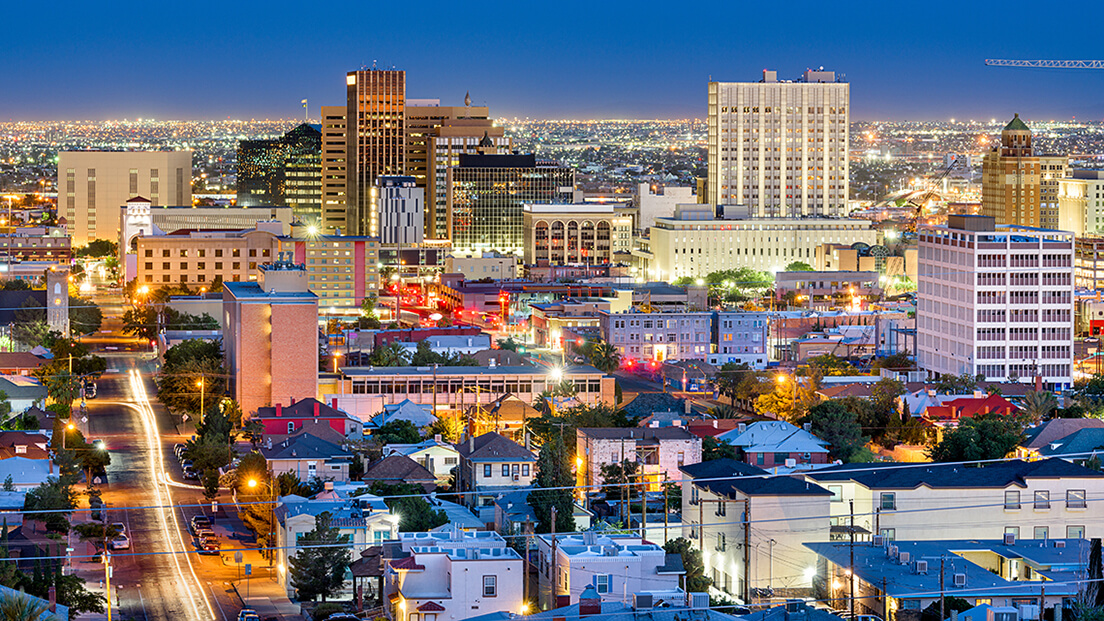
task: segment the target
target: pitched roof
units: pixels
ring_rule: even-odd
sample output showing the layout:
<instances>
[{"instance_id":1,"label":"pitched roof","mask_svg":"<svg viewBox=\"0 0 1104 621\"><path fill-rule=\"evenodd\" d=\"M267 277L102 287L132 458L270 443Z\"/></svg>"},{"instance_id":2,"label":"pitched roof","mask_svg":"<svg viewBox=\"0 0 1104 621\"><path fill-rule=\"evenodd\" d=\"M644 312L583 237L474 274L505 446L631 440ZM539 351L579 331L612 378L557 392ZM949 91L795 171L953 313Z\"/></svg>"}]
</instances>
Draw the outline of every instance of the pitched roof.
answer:
<instances>
[{"instance_id":1,"label":"pitched roof","mask_svg":"<svg viewBox=\"0 0 1104 621\"><path fill-rule=\"evenodd\" d=\"M801 428L784 421L761 421L747 425L744 431L740 432L738 428L719 435L718 439L749 452L781 452L790 453L797 452L822 453L827 452L827 443L814 435Z\"/></svg>"},{"instance_id":2,"label":"pitched roof","mask_svg":"<svg viewBox=\"0 0 1104 621\"><path fill-rule=\"evenodd\" d=\"M327 404L312 398L307 398L290 405L281 406L280 418L315 418L315 406L317 404L318 418L353 418L348 414L341 410L334 408ZM262 407L257 409L255 417L268 419L276 417L277 407Z\"/></svg>"},{"instance_id":3,"label":"pitched roof","mask_svg":"<svg viewBox=\"0 0 1104 621\"><path fill-rule=\"evenodd\" d=\"M982 414L995 413L1006 415L1014 414L1018 409L1015 405L1000 395L992 394L983 397L960 397L945 402L940 405L928 405L923 414L924 418L937 421L954 421L962 418L978 416Z\"/></svg>"},{"instance_id":4,"label":"pitched roof","mask_svg":"<svg viewBox=\"0 0 1104 621\"><path fill-rule=\"evenodd\" d=\"M352 457L352 453L342 447L309 434L299 434L271 447L262 447L259 452L268 460L336 459L348 458Z\"/></svg>"},{"instance_id":5,"label":"pitched roof","mask_svg":"<svg viewBox=\"0 0 1104 621\"><path fill-rule=\"evenodd\" d=\"M271 439L274 445L285 441L291 438L302 435L308 435L316 437L339 446L344 444L346 440L345 436L336 430L327 422L320 418L318 419L313 419L313 423L306 422L292 434L265 434L265 439Z\"/></svg>"},{"instance_id":6,"label":"pitched roof","mask_svg":"<svg viewBox=\"0 0 1104 621\"><path fill-rule=\"evenodd\" d=\"M45 398L47 394L47 388L36 378L31 376L17 375L0 375L0 388L9 398L20 399L29 399L36 400Z\"/></svg>"},{"instance_id":7,"label":"pitched roof","mask_svg":"<svg viewBox=\"0 0 1104 621\"><path fill-rule=\"evenodd\" d=\"M459 442L455 446L462 457L472 461L486 461L509 460L536 461L534 455L528 450L514 442L494 432L488 432L477 437L471 442Z\"/></svg>"},{"instance_id":8,"label":"pitched roof","mask_svg":"<svg viewBox=\"0 0 1104 621\"><path fill-rule=\"evenodd\" d=\"M1077 419L1057 418L1029 428L1025 430L1025 440L1019 445L1026 449L1038 450L1075 433L1083 429L1094 428L1104 428L1104 420L1095 418L1083 418Z\"/></svg>"},{"instance_id":9,"label":"pitched roof","mask_svg":"<svg viewBox=\"0 0 1104 621\"><path fill-rule=\"evenodd\" d=\"M709 437L714 437L731 430L737 428L739 424L748 420L740 417L739 419L720 419L690 420L685 427L693 434L702 438Z\"/></svg>"},{"instance_id":10,"label":"pitched roof","mask_svg":"<svg viewBox=\"0 0 1104 621\"><path fill-rule=\"evenodd\" d=\"M1104 428L1085 428L1039 449L1040 454L1046 456L1058 456L1062 455L1071 456L1082 454L1086 457L1095 452L1104 452Z\"/></svg>"},{"instance_id":11,"label":"pitched roof","mask_svg":"<svg viewBox=\"0 0 1104 621\"><path fill-rule=\"evenodd\" d=\"M362 478L366 481L377 480L398 480L406 482L417 483L428 481L434 481L436 477L424 467L405 455L390 455L375 462L368 467Z\"/></svg>"},{"instance_id":12,"label":"pitched roof","mask_svg":"<svg viewBox=\"0 0 1104 621\"><path fill-rule=\"evenodd\" d=\"M922 463L918 464L887 464L883 467L873 464L843 464L809 472L807 476L819 482L853 480L871 489L913 489L923 486L934 488L993 488L1002 489L1012 485L1026 488L1028 479L1085 478L1104 478L1104 474L1057 458L1028 462L1016 460L986 464L980 467L971 467L955 464Z\"/></svg>"},{"instance_id":13,"label":"pitched roof","mask_svg":"<svg viewBox=\"0 0 1104 621\"><path fill-rule=\"evenodd\" d=\"M1017 113L1015 113L1013 118L1004 128L1005 131L1030 131L1029 127L1021 120Z\"/></svg>"},{"instance_id":14,"label":"pitched roof","mask_svg":"<svg viewBox=\"0 0 1104 621\"><path fill-rule=\"evenodd\" d=\"M38 356L30 352L0 352L0 368L25 369L35 369L50 362L49 359Z\"/></svg>"}]
</instances>

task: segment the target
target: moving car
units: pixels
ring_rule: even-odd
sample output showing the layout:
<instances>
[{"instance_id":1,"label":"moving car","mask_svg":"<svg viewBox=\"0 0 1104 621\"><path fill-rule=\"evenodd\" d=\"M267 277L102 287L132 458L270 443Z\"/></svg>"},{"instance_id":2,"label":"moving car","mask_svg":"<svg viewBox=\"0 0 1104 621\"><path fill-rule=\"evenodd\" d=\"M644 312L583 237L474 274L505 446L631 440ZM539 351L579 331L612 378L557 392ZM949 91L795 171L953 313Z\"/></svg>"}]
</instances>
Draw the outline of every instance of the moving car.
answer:
<instances>
[{"instance_id":1,"label":"moving car","mask_svg":"<svg viewBox=\"0 0 1104 621\"><path fill-rule=\"evenodd\" d=\"M96 383L91 380L86 380L83 386L83 391L85 399L92 399L96 397L97 391Z\"/></svg>"},{"instance_id":2,"label":"moving car","mask_svg":"<svg viewBox=\"0 0 1104 621\"><path fill-rule=\"evenodd\" d=\"M119 534L109 542L110 545L113 550L126 549L130 549L130 541L126 534Z\"/></svg>"},{"instance_id":3,"label":"moving car","mask_svg":"<svg viewBox=\"0 0 1104 621\"><path fill-rule=\"evenodd\" d=\"M205 537L200 540L198 547L198 553L203 554L218 554L221 546L218 538L214 536Z\"/></svg>"}]
</instances>

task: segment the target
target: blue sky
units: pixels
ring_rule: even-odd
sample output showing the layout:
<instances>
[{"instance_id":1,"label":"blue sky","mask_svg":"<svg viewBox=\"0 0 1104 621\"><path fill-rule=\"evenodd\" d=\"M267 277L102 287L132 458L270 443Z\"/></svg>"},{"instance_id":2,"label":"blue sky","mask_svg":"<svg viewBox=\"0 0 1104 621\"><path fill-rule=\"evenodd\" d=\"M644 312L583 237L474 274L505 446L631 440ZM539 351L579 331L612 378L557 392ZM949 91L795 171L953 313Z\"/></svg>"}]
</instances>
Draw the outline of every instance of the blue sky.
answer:
<instances>
[{"instance_id":1,"label":"blue sky","mask_svg":"<svg viewBox=\"0 0 1104 621\"><path fill-rule=\"evenodd\" d=\"M1027 119L1104 119L1104 71L987 68L984 58L1104 58L1095 30L1104 19L1104 1L1045 5L1022 2L767 2L748 0L681 2L636 1L448 2L417 1L301 2L60 2L17 2L5 7L5 30L0 47L0 119L239 118L291 118L302 114L300 99L309 98L312 117L323 104L343 104L345 72L374 62L407 70L408 97L440 98L443 104L461 104L465 91L494 115L545 118L703 118L707 80L756 80L764 68L777 69L780 77L795 77L807 67L825 66L851 81L852 119L1000 119L1018 112Z\"/></svg>"}]
</instances>

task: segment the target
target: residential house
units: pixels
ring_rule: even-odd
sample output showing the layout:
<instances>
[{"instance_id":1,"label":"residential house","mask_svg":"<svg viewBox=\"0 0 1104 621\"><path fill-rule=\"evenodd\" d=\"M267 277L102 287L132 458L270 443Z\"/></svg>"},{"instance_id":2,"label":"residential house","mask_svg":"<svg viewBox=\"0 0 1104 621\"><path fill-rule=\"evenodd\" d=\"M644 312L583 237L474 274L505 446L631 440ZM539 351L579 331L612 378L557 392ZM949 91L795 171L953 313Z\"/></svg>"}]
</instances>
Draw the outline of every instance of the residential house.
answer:
<instances>
[{"instance_id":1,"label":"residential house","mask_svg":"<svg viewBox=\"0 0 1104 621\"><path fill-rule=\"evenodd\" d=\"M276 444L268 444L260 449L260 453L267 461L269 471L274 477L284 473L292 473L305 483L317 479L339 483L349 481L349 467L354 455L352 451L309 434L301 433Z\"/></svg>"},{"instance_id":2,"label":"residential house","mask_svg":"<svg viewBox=\"0 0 1104 621\"><path fill-rule=\"evenodd\" d=\"M252 418L261 422L264 426L265 435L292 435L309 422L318 421L328 424L347 438L358 438L363 436L363 426L360 420L341 410L337 409L335 405L328 405L312 398L306 398L285 407L279 403L272 407L260 407Z\"/></svg>"},{"instance_id":3,"label":"residential house","mask_svg":"<svg viewBox=\"0 0 1104 621\"><path fill-rule=\"evenodd\" d=\"M478 334L474 335L429 335L415 342L398 342L407 354L412 356L416 352L419 342L427 342L433 353L449 356L464 355L470 355L480 351L491 349L491 340L489 334Z\"/></svg>"},{"instance_id":4,"label":"residential house","mask_svg":"<svg viewBox=\"0 0 1104 621\"><path fill-rule=\"evenodd\" d=\"M706 575L712 578L715 592L748 601L752 589L773 589L775 593L796 596L807 594L812 582L803 569L813 565L816 556L801 546L804 542L830 540L829 507L831 492L821 486L792 476L772 475L760 468L732 459L719 459L681 467L683 534L701 550Z\"/></svg>"},{"instance_id":5,"label":"residential house","mask_svg":"<svg viewBox=\"0 0 1104 621\"><path fill-rule=\"evenodd\" d=\"M19 431L8 431L0 433L0 482L4 482L10 477L16 491L25 491L37 487L46 481L47 477L54 474L53 465L48 450L49 438L44 435Z\"/></svg>"},{"instance_id":6,"label":"residential house","mask_svg":"<svg viewBox=\"0 0 1104 621\"><path fill-rule=\"evenodd\" d=\"M415 403L407 398L397 403L383 405L382 411L368 419L365 424L365 428L370 431L381 428L386 424L403 420L411 422L415 427L420 429L436 422L437 418L434 414L432 405Z\"/></svg>"},{"instance_id":7,"label":"residential house","mask_svg":"<svg viewBox=\"0 0 1104 621\"><path fill-rule=\"evenodd\" d=\"M433 473L409 457L402 455L389 455L369 465L360 479L366 484L371 485L377 483L392 485L405 483L422 486L427 493L437 487L437 480Z\"/></svg>"},{"instance_id":8,"label":"residential house","mask_svg":"<svg viewBox=\"0 0 1104 621\"><path fill-rule=\"evenodd\" d=\"M552 535L537 535L537 565L540 584L539 591L540 606L546 609L552 607L565 596L572 601L580 599L585 588L592 587L600 599L607 601L624 601L628 594L657 590L666 591L679 589L680 576L685 574L680 555L665 553L662 547L634 535L607 535L592 531L555 535L555 545Z\"/></svg>"},{"instance_id":9,"label":"residential house","mask_svg":"<svg viewBox=\"0 0 1104 621\"><path fill-rule=\"evenodd\" d=\"M960 419L987 414L997 414L1005 416L1010 416L1016 413L1019 408L999 394L987 394L983 396L958 397L944 402L938 405L929 405L920 416L927 423L934 426L944 428L957 426Z\"/></svg>"},{"instance_id":10,"label":"residential house","mask_svg":"<svg viewBox=\"0 0 1104 621\"><path fill-rule=\"evenodd\" d=\"M454 446L441 440L440 434L416 444L389 444L384 446L382 452L384 457L392 455L403 455L412 459L432 473L439 483L447 483L459 463L459 453Z\"/></svg>"},{"instance_id":11,"label":"residential house","mask_svg":"<svg viewBox=\"0 0 1104 621\"><path fill-rule=\"evenodd\" d=\"M31 375L41 367L50 363L52 356L45 348L36 347L32 352L0 352L0 373L7 375L16 375L27 376Z\"/></svg>"},{"instance_id":12,"label":"residential house","mask_svg":"<svg viewBox=\"0 0 1104 621\"><path fill-rule=\"evenodd\" d=\"M460 491L473 493L465 494L465 501L487 521L493 517L493 502L496 494L531 487L535 476L536 458L531 451L496 433L489 432L456 444L460 457L460 466L458 480Z\"/></svg>"},{"instance_id":13,"label":"residential house","mask_svg":"<svg viewBox=\"0 0 1104 621\"><path fill-rule=\"evenodd\" d=\"M743 614L738 617L744 621L842 621L841 617L819 608L812 606L812 602L807 602L803 600L789 600L783 605L758 609L748 614Z\"/></svg>"},{"instance_id":14,"label":"residential house","mask_svg":"<svg viewBox=\"0 0 1104 621\"><path fill-rule=\"evenodd\" d=\"M0 375L0 390L6 395L11 407L11 413L18 416L33 407L43 407L47 396L47 389L37 377L24 375Z\"/></svg>"},{"instance_id":15,"label":"residential house","mask_svg":"<svg viewBox=\"0 0 1104 621\"><path fill-rule=\"evenodd\" d=\"M420 533L400 533L398 541L384 544L384 592L385 610L391 620L398 621L426 621L467 619L473 616L499 612L522 613L524 601L524 566L522 557L497 533L488 531L466 531L449 525L436 532Z\"/></svg>"},{"instance_id":16,"label":"residential house","mask_svg":"<svg viewBox=\"0 0 1104 621\"><path fill-rule=\"evenodd\" d=\"M1104 453L1104 428L1085 428L1057 441L1051 443L1038 451L1042 458L1055 457L1065 459L1077 464L1086 465L1093 463L1099 464L1101 457Z\"/></svg>"},{"instance_id":17,"label":"residential house","mask_svg":"<svg viewBox=\"0 0 1104 621\"><path fill-rule=\"evenodd\" d=\"M716 440L726 442L742 451L743 457L747 463L762 467L789 466L801 464L828 464L828 443L813 435L808 429L798 427L785 421L773 420L738 425L736 429L717 435Z\"/></svg>"},{"instance_id":18,"label":"residential house","mask_svg":"<svg viewBox=\"0 0 1104 621\"><path fill-rule=\"evenodd\" d=\"M576 482L581 487L597 486L603 482L602 466L631 462L639 465L647 491L659 491L665 481L681 481L680 467L701 462L701 438L680 427L658 427L654 428L581 428L576 430Z\"/></svg>"},{"instance_id":19,"label":"residential house","mask_svg":"<svg viewBox=\"0 0 1104 621\"><path fill-rule=\"evenodd\" d=\"M539 521L532 506L529 502L530 489L501 494L494 499L495 516L494 521L494 528L496 532L505 533L534 533ZM575 502L573 517L576 532L589 529L595 514ZM537 546L536 541L532 537L529 541L531 549L535 550Z\"/></svg>"},{"instance_id":20,"label":"residential house","mask_svg":"<svg viewBox=\"0 0 1104 621\"><path fill-rule=\"evenodd\" d=\"M540 413L528 403L513 394L506 394L485 405L469 408L470 412L480 423L480 428L491 427L498 433L520 444L525 444L524 430L526 421L531 418L539 417Z\"/></svg>"},{"instance_id":21,"label":"residential house","mask_svg":"<svg viewBox=\"0 0 1104 621\"><path fill-rule=\"evenodd\" d=\"M1015 456L1020 459L1028 460L1037 459L1042 456L1041 451L1046 448L1053 450L1070 443L1062 441L1075 433L1084 429L1104 429L1104 420L1096 418L1055 418L1030 427L1025 430L1025 438L1015 450Z\"/></svg>"},{"instance_id":22,"label":"residential house","mask_svg":"<svg viewBox=\"0 0 1104 621\"><path fill-rule=\"evenodd\" d=\"M853 503L854 525L889 540L996 539L1006 535L1034 539L1096 537L1104 536L1104 522L1094 517L1091 503L1104 501L1104 474L1060 459L1053 458L1027 462L1016 460L976 465L919 463L913 464L843 464L809 472L806 478L832 491L830 512L834 525L849 525Z\"/></svg>"}]
</instances>

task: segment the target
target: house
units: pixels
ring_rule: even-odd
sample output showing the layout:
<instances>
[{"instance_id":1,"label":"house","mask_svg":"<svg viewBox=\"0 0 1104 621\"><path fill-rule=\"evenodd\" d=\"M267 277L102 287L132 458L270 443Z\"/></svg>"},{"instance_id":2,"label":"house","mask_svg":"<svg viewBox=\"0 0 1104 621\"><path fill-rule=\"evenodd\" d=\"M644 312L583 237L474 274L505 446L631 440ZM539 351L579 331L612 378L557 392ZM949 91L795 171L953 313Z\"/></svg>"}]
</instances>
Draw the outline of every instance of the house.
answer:
<instances>
[{"instance_id":1,"label":"house","mask_svg":"<svg viewBox=\"0 0 1104 621\"><path fill-rule=\"evenodd\" d=\"M951 614L945 621L1019 621L1019 610L1014 607L996 607L983 603L964 611Z\"/></svg>"},{"instance_id":2,"label":"house","mask_svg":"<svg viewBox=\"0 0 1104 621\"><path fill-rule=\"evenodd\" d=\"M411 422L415 427L420 429L436 422L437 418L434 414L432 406L416 403L407 398L398 403L384 405L383 411L370 418L364 425L367 430L378 429L388 423L403 420Z\"/></svg>"},{"instance_id":3,"label":"house","mask_svg":"<svg viewBox=\"0 0 1104 621\"><path fill-rule=\"evenodd\" d=\"M24 375L0 375L0 391L6 395L11 407L12 415L20 415L32 407L43 407L47 396L47 389L37 377Z\"/></svg>"},{"instance_id":4,"label":"house","mask_svg":"<svg viewBox=\"0 0 1104 621\"><path fill-rule=\"evenodd\" d=\"M1095 458L1098 464L1104 452L1104 428L1089 427L1075 432L1040 449L1039 453L1042 458L1057 457L1083 465Z\"/></svg>"},{"instance_id":5,"label":"house","mask_svg":"<svg viewBox=\"0 0 1104 621\"><path fill-rule=\"evenodd\" d=\"M564 597L578 601L586 588L593 588L600 600L621 602L626 595L647 591L671 591L679 589L680 576L685 574L680 555L666 553L660 546L633 535L608 535L592 531L556 535L555 547L552 535L537 535L537 554L536 558L539 580L539 601L542 608L554 607Z\"/></svg>"},{"instance_id":6,"label":"house","mask_svg":"<svg viewBox=\"0 0 1104 621\"><path fill-rule=\"evenodd\" d=\"M679 468L685 465L701 462L701 438L680 427L658 427L654 428L579 428L576 433L576 482L581 487L599 486L604 480L601 470L602 466L622 463L626 461L637 463L648 491L659 491L664 481L680 481Z\"/></svg>"},{"instance_id":7,"label":"house","mask_svg":"<svg viewBox=\"0 0 1104 621\"><path fill-rule=\"evenodd\" d=\"M830 511L833 525L849 524L852 501L855 526L889 540L996 539L1006 534L1039 540L1063 537L1099 537L1104 535L1104 525L1090 516L1090 508L1104 499L1104 473L1055 458L1027 462L1012 460L973 466L934 463L842 464L808 472L805 478L832 491ZM986 519L979 519L979 512L984 512Z\"/></svg>"},{"instance_id":8,"label":"house","mask_svg":"<svg viewBox=\"0 0 1104 621\"><path fill-rule=\"evenodd\" d=\"M535 473L536 457L528 450L514 442L496 433L489 432L476 437L469 436L468 441L457 443L456 448L460 455L460 466L458 480L460 491L473 493L465 494L465 501L487 521L493 516L493 503L495 494L531 487Z\"/></svg>"},{"instance_id":9,"label":"house","mask_svg":"<svg viewBox=\"0 0 1104 621\"><path fill-rule=\"evenodd\" d=\"M381 498L370 495L345 497L335 492L332 484L326 484L325 490L311 499L295 495L278 497L274 511L278 567L288 567L288 558L297 555L300 536L315 529L317 516L327 511L331 516L331 525L337 527L340 535L348 535L350 539L349 547L354 558L370 547L398 537L398 516L391 514ZM279 571L275 574L280 585L286 588L290 598L295 596L286 571ZM351 597L351 585L347 583L347 592L342 597Z\"/></svg>"},{"instance_id":10,"label":"house","mask_svg":"<svg viewBox=\"0 0 1104 621\"><path fill-rule=\"evenodd\" d=\"M4 482L10 476L16 491L25 491L37 487L46 481L47 477L54 474L53 465L47 447L50 439L44 435L19 431L0 432L0 482Z\"/></svg>"},{"instance_id":11,"label":"house","mask_svg":"<svg viewBox=\"0 0 1104 621\"><path fill-rule=\"evenodd\" d=\"M604 621L735 621L740 618L710 608L708 593L686 593L680 589L657 591L638 591L634 593L625 593L614 601L604 601L593 586L587 586L582 590L576 603L571 604L566 596L560 599L559 607L527 616L526 621L539 621L576 620L592 618ZM485 615L467 621L507 621L510 617Z\"/></svg>"},{"instance_id":12,"label":"house","mask_svg":"<svg viewBox=\"0 0 1104 621\"><path fill-rule=\"evenodd\" d=\"M930 424L941 427L956 427L960 418L967 418L987 414L997 414L1010 417L1020 409L1002 396L995 394L987 394L983 396L960 397L949 400L937 405L929 405L921 415L922 419Z\"/></svg>"},{"instance_id":13,"label":"house","mask_svg":"<svg viewBox=\"0 0 1104 621\"><path fill-rule=\"evenodd\" d=\"M1040 458L1042 449L1062 440L1083 429L1104 429L1104 420L1096 418L1080 418L1076 419L1060 418L1055 418L1025 429L1025 438L1015 450L1015 456L1020 459L1028 460Z\"/></svg>"},{"instance_id":14,"label":"house","mask_svg":"<svg viewBox=\"0 0 1104 621\"><path fill-rule=\"evenodd\" d=\"M48 410L40 407L32 406L25 411L23 415L35 418L38 424L38 434L44 435L48 438L52 438L54 424L55 414L52 410Z\"/></svg>"},{"instance_id":15,"label":"house","mask_svg":"<svg viewBox=\"0 0 1104 621\"><path fill-rule=\"evenodd\" d=\"M480 351L491 349L491 339L489 334L476 334L474 335L429 335L415 342L398 342L408 355L413 355L416 351L419 342L427 342L433 353L447 356L464 355L470 355Z\"/></svg>"},{"instance_id":16,"label":"house","mask_svg":"<svg viewBox=\"0 0 1104 621\"><path fill-rule=\"evenodd\" d=\"M736 429L720 434L716 438L742 450L745 461L750 464L763 467L783 466L799 464L828 464L828 444L805 429L784 421L773 420L738 425Z\"/></svg>"},{"instance_id":17,"label":"house","mask_svg":"<svg viewBox=\"0 0 1104 621\"><path fill-rule=\"evenodd\" d=\"M317 479L328 481L345 482L349 481L349 466L354 456L353 452L347 449L306 433L299 433L279 443L274 444L270 443L260 449L261 455L267 460L269 472L274 476L286 473L292 473L302 481L307 482Z\"/></svg>"},{"instance_id":18,"label":"house","mask_svg":"<svg viewBox=\"0 0 1104 621\"><path fill-rule=\"evenodd\" d=\"M64 621L69 619L69 610L68 606L56 603L56 594L54 591L54 587L50 587L51 595L50 599L44 599L28 594L21 590L17 590L6 586L0 586L0 602L4 602L10 599L21 598L30 602L35 606L43 606L47 609L38 617L38 621Z\"/></svg>"},{"instance_id":19,"label":"house","mask_svg":"<svg viewBox=\"0 0 1104 621\"><path fill-rule=\"evenodd\" d=\"M389 455L369 465L361 479L366 484L380 483L390 485L401 484L405 483L422 486L426 492L432 491L437 486L437 479L430 471L409 457L402 455Z\"/></svg>"},{"instance_id":20,"label":"house","mask_svg":"<svg viewBox=\"0 0 1104 621\"><path fill-rule=\"evenodd\" d=\"M27 376L31 375L41 367L50 363L52 356L47 350L37 348L33 352L0 352L0 373L7 375L14 375Z\"/></svg>"},{"instance_id":21,"label":"house","mask_svg":"<svg viewBox=\"0 0 1104 621\"><path fill-rule=\"evenodd\" d=\"M459 463L459 453L454 446L442 441L440 435L435 435L434 437L415 444L388 444L383 447L382 454L385 458L390 455L405 455L424 467L434 475L439 483L447 483Z\"/></svg>"},{"instance_id":22,"label":"house","mask_svg":"<svg viewBox=\"0 0 1104 621\"><path fill-rule=\"evenodd\" d=\"M1010 537L1005 539L943 539L927 541L883 541L882 545L862 544L853 546L846 542L811 542L804 545L818 555L816 580L821 584L830 601L846 602L850 596L849 573L854 570L855 609L893 621L916 617L905 616L912 610L917 614L943 596L961 598L974 605L984 604L1017 609L1021 621L1042 620L1045 609L1063 605L1064 599L1076 597L1081 587L1089 545L1085 539L1054 539L1041 543L1034 541L1022 542Z\"/></svg>"},{"instance_id":23,"label":"house","mask_svg":"<svg viewBox=\"0 0 1104 621\"><path fill-rule=\"evenodd\" d=\"M521 534L534 532L538 524L538 520L535 511L529 501L530 490L522 490L501 494L494 499L494 527L496 532ZM575 530L580 531L590 529L595 514L575 502L573 515L575 524ZM530 539L530 547L536 550L536 542Z\"/></svg>"},{"instance_id":24,"label":"house","mask_svg":"<svg viewBox=\"0 0 1104 621\"><path fill-rule=\"evenodd\" d=\"M499 612L520 613L524 611L523 559L498 533L487 531L466 531L449 525L436 532L400 533L396 542L384 544L384 602L389 618L398 621L432 621L436 619L466 619L473 616Z\"/></svg>"},{"instance_id":25,"label":"house","mask_svg":"<svg viewBox=\"0 0 1104 621\"><path fill-rule=\"evenodd\" d=\"M363 425L360 420L343 411L312 398L306 398L285 407L279 403L272 407L259 407L252 419L262 422L265 434L280 435L292 435L309 421L319 420L324 422L347 438L358 438L363 436Z\"/></svg>"},{"instance_id":26,"label":"house","mask_svg":"<svg viewBox=\"0 0 1104 621\"><path fill-rule=\"evenodd\" d=\"M826 541L830 538L829 507L831 492L821 486L792 476L772 475L760 468L732 459L719 459L681 467L683 534L702 551L705 574L713 579L713 587L718 593L748 601L752 589L774 589L775 595L802 596L812 585L809 576L804 573L780 568L810 567L816 556L801 546L806 541ZM754 525L745 533L745 520L750 520Z\"/></svg>"},{"instance_id":27,"label":"house","mask_svg":"<svg viewBox=\"0 0 1104 621\"><path fill-rule=\"evenodd\" d=\"M524 427L528 419L541 416L539 412L528 403L513 394L505 394L486 405L470 408L476 419L482 422L481 427L492 426L495 431L519 443L525 443Z\"/></svg>"},{"instance_id":28,"label":"house","mask_svg":"<svg viewBox=\"0 0 1104 621\"><path fill-rule=\"evenodd\" d=\"M340 432L334 429L327 421L319 419L303 420L303 425L290 434L264 434L263 439L265 443L271 442L273 444L281 443L294 436L303 434L310 435L315 437L337 445L343 445L347 443L348 439Z\"/></svg>"}]
</instances>

